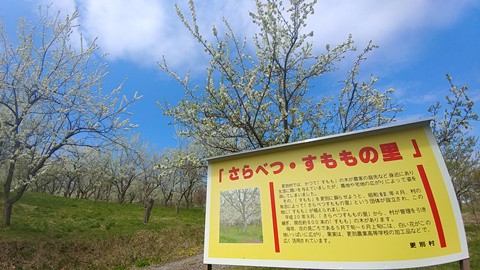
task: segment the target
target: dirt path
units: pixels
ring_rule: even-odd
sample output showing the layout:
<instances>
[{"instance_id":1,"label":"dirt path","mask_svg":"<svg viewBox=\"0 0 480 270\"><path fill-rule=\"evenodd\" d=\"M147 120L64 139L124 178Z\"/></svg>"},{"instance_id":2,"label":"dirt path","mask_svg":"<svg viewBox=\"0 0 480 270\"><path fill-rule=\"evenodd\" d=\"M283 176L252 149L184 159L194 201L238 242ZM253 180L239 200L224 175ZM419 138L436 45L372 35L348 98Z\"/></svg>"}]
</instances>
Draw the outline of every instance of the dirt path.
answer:
<instances>
[{"instance_id":1,"label":"dirt path","mask_svg":"<svg viewBox=\"0 0 480 270\"><path fill-rule=\"evenodd\" d=\"M152 270L206 270L207 266L203 264L203 254L199 254L197 255L191 256L178 261L171 262L164 265L158 266L152 266L147 269ZM212 270L224 270L228 269L228 266L226 266L214 265Z\"/></svg>"}]
</instances>

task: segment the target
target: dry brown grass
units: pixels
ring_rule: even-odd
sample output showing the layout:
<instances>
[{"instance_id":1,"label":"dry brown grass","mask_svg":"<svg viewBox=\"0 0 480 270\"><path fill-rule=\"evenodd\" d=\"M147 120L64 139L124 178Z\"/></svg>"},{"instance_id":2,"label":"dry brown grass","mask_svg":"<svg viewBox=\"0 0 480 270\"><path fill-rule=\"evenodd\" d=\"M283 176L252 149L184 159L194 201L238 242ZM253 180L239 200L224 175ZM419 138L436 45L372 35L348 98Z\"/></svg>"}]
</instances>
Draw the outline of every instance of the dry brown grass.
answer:
<instances>
[{"instance_id":1,"label":"dry brown grass","mask_svg":"<svg viewBox=\"0 0 480 270\"><path fill-rule=\"evenodd\" d=\"M57 240L36 242L12 241L0 241L0 269L116 269L121 269L132 265L136 260L148 258L153 262L167 261L183 256L187 253L198 250L203 241L203 229L195 228L178 230L174 228L167 228L160 231L144 231L131 235L96 241L92 240L81 241L77 239L59 241Z\"/></svg>"}]
</instances>

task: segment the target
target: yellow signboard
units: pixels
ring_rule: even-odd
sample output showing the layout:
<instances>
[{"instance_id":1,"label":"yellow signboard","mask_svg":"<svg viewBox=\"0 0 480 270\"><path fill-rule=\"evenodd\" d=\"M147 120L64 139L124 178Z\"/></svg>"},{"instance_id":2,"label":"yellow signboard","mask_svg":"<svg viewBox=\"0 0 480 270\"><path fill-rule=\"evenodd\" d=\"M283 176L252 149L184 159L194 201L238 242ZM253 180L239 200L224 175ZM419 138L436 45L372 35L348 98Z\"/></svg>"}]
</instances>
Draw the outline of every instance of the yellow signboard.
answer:
<instances>
[{"instance_id":1,"label":"yellow signboard","mask_svg":"<svg viewBox=\"0 0 480 270\"><path fill-rule=\"evenodd\" d=\"M469 258L463 224L451 181L439 150L429 126L430 119L384 128L377 128L228 156L209 159L205 248L204 263L328 269L380 269L418 267L439 264Z\"/></svg>"}]
</instances>

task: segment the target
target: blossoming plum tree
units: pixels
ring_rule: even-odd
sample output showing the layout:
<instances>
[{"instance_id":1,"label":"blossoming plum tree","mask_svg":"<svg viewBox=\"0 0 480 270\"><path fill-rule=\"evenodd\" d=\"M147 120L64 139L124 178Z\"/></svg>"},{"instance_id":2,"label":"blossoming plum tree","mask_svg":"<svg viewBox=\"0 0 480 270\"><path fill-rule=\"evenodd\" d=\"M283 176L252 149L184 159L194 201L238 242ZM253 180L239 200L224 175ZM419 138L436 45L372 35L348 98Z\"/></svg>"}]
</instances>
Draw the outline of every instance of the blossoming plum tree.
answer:
<instances>
[{"instance_id":1,"label":"blossoming plum tree","mask_svg":"<svg viewBox=\"0 0 480 270\"><path fill-rule=\"evenodd\" d=\"M105 91L102 87L102 80L106 75L106 66L98 55L98 47L95 42L87 44L80 35L79 40L75 40L76 35L78 12L66 17L48 15L48 11L41 11L39 21L34 24L27 23L25 19L19 21L16 39L10 39L2 25L0 28L0 155L6 171L2 180L3 186L3 226L10 226L12 207L22 196L31 183L36 179L49 159L60 152L66 146L95 146L107 140L114 141L120 130L132 127L128 119L123 117L129 105L139 97L135 96L130 100L121 95L121 86L111 91ZM26 173L19 177L20 162L27 164Z\"/></svg>"},{"instance_id":2,"label":"blossoming plum tree","mask_svg":"<svg viewBox=\"0 0 480 270\"><path fill-rule=\"evenodd\" d=\"M353 67L347 77L337 99L318 99L317 96L326 96L326 92L319 89L313 89L313 83L327 73L337 69L335 64L357 50L351 36L344 42L332 47L327 45L324 52L317 51L311 41L313 33L306 30L308 17L313 14L316 1L292 0L285 4L277 0L256 1L256 11L250 13L252 21L259 29L252 39L240 39L226 19L224 22L225 29L223 34L213 25L212 30L212 41L200 32L193 0L190 0L190 18L177 6L178 15L195 40L203 47L210 60L206 73L204 89L191 85L189 75L183 78L169 68L166 59L159 65L184 87L187 96L177 105L159 104L165 115L171 116L178 125L183 128L182 133L201 142L214 154L220 154L281 144L339 131L343 132L391 122L400 108L391 98L393 90L379 91L373 87L377 79L373 76L366 82L362 82L358 76L360 63L366 59L366 54L376 47L371 43L355 58Z\"/></svg>"}]
</instances>

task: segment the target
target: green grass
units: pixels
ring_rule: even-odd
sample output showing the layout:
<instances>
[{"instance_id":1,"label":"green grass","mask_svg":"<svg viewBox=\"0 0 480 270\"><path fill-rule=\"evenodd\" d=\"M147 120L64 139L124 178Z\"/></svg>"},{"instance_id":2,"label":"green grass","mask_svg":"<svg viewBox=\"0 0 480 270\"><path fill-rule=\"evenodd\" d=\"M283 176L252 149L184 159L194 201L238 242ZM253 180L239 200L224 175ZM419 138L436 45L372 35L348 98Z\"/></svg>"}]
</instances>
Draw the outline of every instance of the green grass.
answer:
<instances>
[{"instance_id":1,"label":"green grass","mask_svg":"<svg viewBox=\"0 0 480 270\"><path fill-rule=\"evenodd\" d=\"M22 199L14 206L10 228L0 228L0 269L20 268L89 269L117 269L128 268L133 265L144 266L202 251L204 226L204 209L198 208L187 210L182 209L177 215L174 208L155 206L152 211L150 221L147 225L143 224L144 206L139 204L119 204L58 197L35 193L26 193Z\"/></svg>"},{"instance_id":2,"label":"green grass","mask_svg":"<svg viewBox=\"0 0 480 270\"><path fill-rule=\"evenodd\" d=\"M220 243L263 243L262 226L260 225L247 225L247 234L244 233L243 228L239 228L238 226L221 226L220 231Z\"/></svg>"},{"instance_id":3,"label":"green grass","mask_svg":"<svg viewBox=\"0 0 480 270\"><path fill-rule=\"evenodd\" d=\"M204 221L204 209L194 209L187 211L182 211L177 215L173 207L166 208L157 206L153 208L150 221L147 225L143 225L144 206L139 204L123 204L100 202L78 199L69 199L35 193L27 193L14 207L10 229L2 230L2 237L9 239L40 239L65 238L73 235L86 238L102 239L130 234L134 232L149 230L157 230L169 227L186 226L202 226Z\"/></svg>"}]
</instances>

